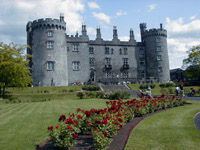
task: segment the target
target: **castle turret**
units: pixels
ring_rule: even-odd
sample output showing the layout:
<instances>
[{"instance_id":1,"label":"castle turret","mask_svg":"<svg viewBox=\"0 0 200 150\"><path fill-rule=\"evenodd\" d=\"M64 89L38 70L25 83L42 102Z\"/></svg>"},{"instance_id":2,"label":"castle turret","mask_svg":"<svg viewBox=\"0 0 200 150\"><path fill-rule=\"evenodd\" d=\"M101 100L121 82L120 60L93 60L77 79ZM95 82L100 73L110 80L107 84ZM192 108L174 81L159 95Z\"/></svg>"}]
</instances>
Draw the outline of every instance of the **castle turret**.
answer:
<instances>
[{"instance_id":1,"label":"castle turret","mask_svg":"<svg viewBox=\"0 0 200 150\"><path fill-rule=\"evenodd\" d=\"M143 43L143 36L146 30L146 27L147 29L146 23L140 23L140 28L141 36L141 40Z\"/></svg>"},{"instance_id":2,"label":"castle turret","mask_svg":"<svg viewBox=\"0 0 200 150\"><path fill-rule=\"evenodd\" d=\"M167 46L167 32L166 30L162 28L162 24L160 24L160 28L158 29L154 29L146 30L142 24L141 28L142 26L141 31L142 41L144 42L146 51L146 74L147 78L151 78L152 77L157 79L157 81L162 83L167 82L170 80L169 67L168 51Z\"/></svg>"},{"instance_id":3,"label":"castle turret","mask_svg":"<svg viewBox=\"0 0 200 150\"><path fill-rule=\"evenodd\" d=\"M36 86L61 86L68 85L67 70L66 72L67 67L66 66L67 62L66 57L67 53L66 49L66 42L65 38L66 24L64 20L64 16L65 15L61 14L60 19L53 19L49 18L36 20L27 24L28 41L27 42L31 47L31 52L28 48L27 52L32 54L33 55L32 59L32 63L31 67L32 71L33 85Z\"/></svg>"}]
</instances>

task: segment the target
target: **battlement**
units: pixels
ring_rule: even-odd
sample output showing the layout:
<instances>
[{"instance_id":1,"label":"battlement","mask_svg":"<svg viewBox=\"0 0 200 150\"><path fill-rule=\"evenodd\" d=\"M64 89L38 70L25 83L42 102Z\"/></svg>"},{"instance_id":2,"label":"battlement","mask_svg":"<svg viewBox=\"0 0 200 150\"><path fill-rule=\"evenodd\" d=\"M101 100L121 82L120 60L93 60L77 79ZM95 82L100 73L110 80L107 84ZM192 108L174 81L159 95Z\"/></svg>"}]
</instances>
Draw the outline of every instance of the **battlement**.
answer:
<instances>
[{"instance_id":1,"label":"battlement","mask_svg":"<svg viewBox=\"0 0 200 150\"><path fill-rule=\"evenodd\" d=\"M32 21L34 22L29 22L27 25L27 31L31 29L30 28L33 30L42 29L40 28L45 29L43 28L52 29L57 29L64 30L65 32L66 28L66 22L64 21L59 20L59 19L46 18L44 19L40 19Z\"/></svg>"},{"instance_id":2,"label":"battlement","mask_svg":"<svg viewBox=\"0 0 200 150\"><path fill-rule=\"evenodd\" d=\"M162 36L167 37L167 30L163 29L159 29L161 28L157 29L153 28L154 29L145 30L144 34L143 32L143 37L145 38L151 36Z\"/></svg>"}]
</instances>

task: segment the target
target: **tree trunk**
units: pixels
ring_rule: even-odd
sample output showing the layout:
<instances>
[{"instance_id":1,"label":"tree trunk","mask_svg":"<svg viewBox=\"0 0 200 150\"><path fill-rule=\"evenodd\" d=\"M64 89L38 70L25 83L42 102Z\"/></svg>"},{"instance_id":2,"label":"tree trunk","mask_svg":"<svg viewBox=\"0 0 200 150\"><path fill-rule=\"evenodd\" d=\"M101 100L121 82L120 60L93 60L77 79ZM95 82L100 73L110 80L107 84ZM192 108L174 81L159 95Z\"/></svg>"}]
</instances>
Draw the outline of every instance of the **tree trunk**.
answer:
<instances>
[{"instance_id":1,"label":"tree trunk","mask_svg":"<svg viewBox=\"0 0 200 150\"><path fill-rule=\"evenodd\" d=\"M6 85L4 85L3 88L3 100L5 97L5 91Z\"/></svg>"}]
</instances>

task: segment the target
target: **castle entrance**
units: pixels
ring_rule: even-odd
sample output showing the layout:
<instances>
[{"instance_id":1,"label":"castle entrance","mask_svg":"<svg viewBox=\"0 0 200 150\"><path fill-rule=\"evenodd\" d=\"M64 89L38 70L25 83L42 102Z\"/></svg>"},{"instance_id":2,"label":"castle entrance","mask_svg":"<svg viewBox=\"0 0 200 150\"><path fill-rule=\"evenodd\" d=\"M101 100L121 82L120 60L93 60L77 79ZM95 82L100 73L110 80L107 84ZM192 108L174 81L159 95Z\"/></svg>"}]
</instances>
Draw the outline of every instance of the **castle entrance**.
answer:
<instances>
[{"instance_id":1,"label":"castle entrance","mask_svg":"<svg viewBox=\"0 0 200 150\"><path fill-rule=\"evenodd\" d=\"M90 81L93 81L94 83L95 79L95 73L96 72L92 71L90 73Z\"/></svg>"}]
</instances>

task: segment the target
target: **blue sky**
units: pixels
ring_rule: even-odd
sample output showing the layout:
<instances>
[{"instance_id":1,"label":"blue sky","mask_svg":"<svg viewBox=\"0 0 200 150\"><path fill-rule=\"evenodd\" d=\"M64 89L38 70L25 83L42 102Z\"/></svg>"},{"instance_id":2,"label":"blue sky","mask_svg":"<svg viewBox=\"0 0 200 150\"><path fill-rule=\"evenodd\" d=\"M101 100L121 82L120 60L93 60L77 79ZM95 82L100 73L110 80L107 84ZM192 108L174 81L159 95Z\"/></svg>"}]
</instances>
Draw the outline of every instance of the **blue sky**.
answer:
<instances>
[{"instance_id":1,"label":"blue sky","mask_svg":"<svg viewBox=\"0 0 200 150\"><path fill-rule=\"evenodd\" d=\"M147 23L147 28L159 28L159 24L163 22L163 26L168 32L168 47L170 63L170 68L182 67L182 60L187 57L186 52L189 49L193 46L200 45L200 0L124 0L1 0L0 9L0 41L7 43L11 42L23 44L26 44L26 22L41 18L59 18L59 13L64 13L67 24L67 34L74 34L78 31L81 34L81 26L83 22L87 25L88 32L90 39L95 39L96 27L100 25L103 38L106 40L112 39L112 32L113 26L117 26L118 31L118 35L121 40L128 40L129 32L130 28L133 28L136 39L139 43L140 39L139 24L143 22Z\"/></svg>"}]
</instances>

